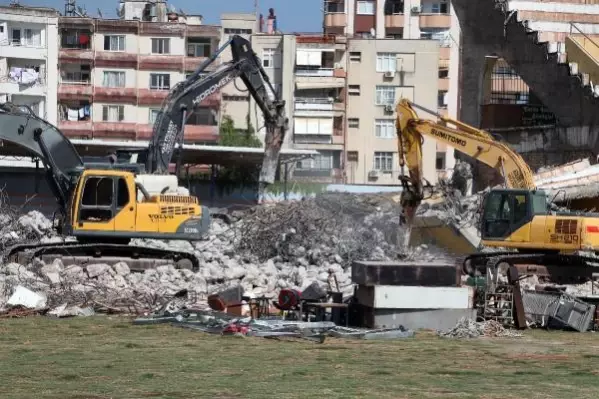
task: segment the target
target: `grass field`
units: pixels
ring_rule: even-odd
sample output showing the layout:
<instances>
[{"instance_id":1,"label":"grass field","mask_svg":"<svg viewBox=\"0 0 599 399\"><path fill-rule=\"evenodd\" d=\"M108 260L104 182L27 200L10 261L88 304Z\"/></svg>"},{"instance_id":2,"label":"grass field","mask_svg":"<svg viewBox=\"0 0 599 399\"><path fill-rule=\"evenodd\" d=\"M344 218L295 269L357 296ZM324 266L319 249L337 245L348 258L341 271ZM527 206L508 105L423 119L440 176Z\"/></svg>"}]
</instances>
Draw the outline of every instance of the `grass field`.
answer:
<instances>
[{"instance_id":1,"label":"grass field","mask_svg":"<svg viewBox=\"0 0 599 399\"><path fill-rule=\"evenodd\" d=\"M126 318L97 317L56 320L40 317L0 320L0 398L242 398L502 398L599 398L599 335L591 333L528 331L523 338L457 340L438 338L429 333L419 333L416 338L391 341L348 341L329 339L322 345L306 342L283 342L258 338L221 337L169 326L133 326Z\"/></svg>"}]
</instances>

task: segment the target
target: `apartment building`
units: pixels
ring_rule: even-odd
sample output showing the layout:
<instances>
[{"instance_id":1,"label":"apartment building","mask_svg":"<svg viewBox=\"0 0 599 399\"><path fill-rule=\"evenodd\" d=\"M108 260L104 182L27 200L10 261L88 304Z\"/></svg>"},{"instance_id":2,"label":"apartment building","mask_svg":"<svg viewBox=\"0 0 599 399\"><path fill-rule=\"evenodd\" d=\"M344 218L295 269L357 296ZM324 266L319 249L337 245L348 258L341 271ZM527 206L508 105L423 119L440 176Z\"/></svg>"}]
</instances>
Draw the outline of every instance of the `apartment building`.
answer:
<instances>
[{"instance_id":1,"label":"apartment building","mask_svg":"<svg viewBox=\"0 0 599 399\"><path fill-rule=\"evenodd\" d=\"M346 152L345 174L347 183L362 183L391 185L399 184L398 178L401 172L399 164L395 123L395 107L400 98L406 98L430 109L434 109L437 103L437 87L438 43L433 40L398 40L352 39L348 41L347 98L347 106L346 110L348 123L345 148ZM435 140L425 140L423 146L423 176L432 183L436 182L436 169L442 169L445 153L438 153Z\"/></svg>"},{"instance_id":2,"label":"apartment building","mask_svg":"<svg viewBox=\"0 0 599 399\"><path fill-rule=\"evenodd\" d=\"M447 116L448 111L450 83L449 79L450 53L455 41L450 34L451 20L451 5L449 0L324 0L323 31L327 34L342 35L348 38L350 48L354 41L367 39L375 47L388 48L389 52L380 54L377 70L384 69L391 73L401 73L403 66L402 49L404 45L409 49L413 47L409 42L419 39L436 41L438 58L433 64L425 64L427 69L433 65L436 70L433 80L436 84L436 104L429 104L430 109L436 109L439 114ZM444 175L455 163L453 149L441 143L435 143L433 151L425 157L436 171L426 177L435 181L438 175ZM348 136L356 124L354 115L348 110ZM362 181L366 165L362 165L361 172L351 172L357 181ZM395 151L396 143L392 140L387 140L387 151L379 151L387 153ZM387 184L389 173L379 174L375 181ZM348 76L353 77L352 67L356 65L351 62L351 54L348 58ZM370 79L380 78L381 72L371 72ZM423 44L422 51L429 52L431 44ZM377 125L376 129L388 129L388 120L382 127ZM348 85L348 98L354 99ZM422 102L419 96L415 96L415 102ZM431 90L431 86L427 84L425 90ZM415 54L419 53L420 49L414 48ZM429 151L433 147L427 144ZM376 59L376 55L372 55L372 59ZM347 175L347 180L353 180ZM372 176L378 174L373 171ZM366 178L366 182L373 179Z\"/></svg>"},{"instance_id":3,"label":"apartment building","mask_svg":"<svg viewBox=\"0 0 599 399\"><path fill-rule=\"evenodd\" d=\"M58 21L59 13L53 9L18 6L0 6L0 103L10 101L16 104L29 106L34 113L54 124L56 123L57 105L57 70L56 63L58 35Z\"/></svg>"},{"instance_id":4,"label":"apartment building","mask_svg":"<svg viewBox=\"0 0 599 399\"><path fill-rule=\"evenodd\" d=\"M58 54L59 75L58 94L58 126L70 138L106 138L132 140L150 138L155 118L170 90L194 71L217 48L220 38L220 27L203 25L200 16L182 16L167 10L164 2L147 3L130 0L121 3L119 20L73 17L68 16L59 18L60 46ZM214 94L205 99L198 109L192 114L186 124L184 136L187 143L215 143L218 139L220 95ZM218 66L216 61L206 71L210 71Z\"/></svg>"}]
</instances>

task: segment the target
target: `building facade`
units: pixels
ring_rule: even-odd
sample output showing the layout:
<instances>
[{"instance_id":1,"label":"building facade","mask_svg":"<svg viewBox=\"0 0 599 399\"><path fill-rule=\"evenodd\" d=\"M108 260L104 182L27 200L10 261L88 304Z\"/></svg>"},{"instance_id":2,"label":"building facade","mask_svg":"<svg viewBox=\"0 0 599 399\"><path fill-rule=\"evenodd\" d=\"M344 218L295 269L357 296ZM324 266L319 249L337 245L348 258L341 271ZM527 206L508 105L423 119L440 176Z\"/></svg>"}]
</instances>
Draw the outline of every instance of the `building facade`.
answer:
<instances>
[{"instance_id":1,"label":"building facade","mask_svg":"<svg viewBox=\"0 0 599 399\"><path fill-rule=\"evenodd\" d=\"M197 69L200 64L210 56L217 47L220 39L220 27L203 25L199 16L182 16L166 11L166 3L154 3L154 9L148 9L145 2L132 2L121 3L121 19L114 20L76 17L59 17L60 45L58 56L58 124L60 129L71 138L87 138L150 139L155 118L171 88ZM187 143L215 143L218 139L220 95L214 94L205 99L198 109L192 114L186 124L184 138ZM210 71L219 65L216 61L206 71Z\"/></svg>"},{"instance_id":2,"label":"building facade","mask_svg":"<svg viewBox=\"0 0 599 399\"><path fill-rule=\"evenodd\" d=\"M430 109L436 109L439 114L445 116L456 116L447 112L451 97L449 73L452 48L457 47L450 32L452 17L451 2L447 0L324 0L323 30L326 34L343 35L348 38L348 46L359 40L368 40L370 44L377 48L385 48L389 51L373 54L367 49L366 53L377 62L373 71L360 70L359 77L366 79L380 79L382 69L398 77L407 71L403 63L409 60L402 54L404 51L416 57L422 51L422 58L429 60L426 64L419 63L418 71L425 64L424 70L434 67L436 88L432 88L430 80L418 84L424 84L424 91L433 90L436 94L436 104L429 103L428 95L413 94L413 101L421 105L426 105ZM427 140L425 158L427 173L425 177L432 182L452 169L455 162L453 149L441 143L428 144ZM389 153L393 152L394 169L398 169L396 141L388 139L386 145L386 151L378 151L383 163L392 158ZM373 122L377 131L390 129L389 118L393 118L392 114ZM425 43L432 40L437 44L437 60L432 62L427 54L432 50L431 45ZM358 58L350 54L348 58L348 75L350 80L355 76L352 67L359 65L351 61ZM383 174L373 171L370 176L385 176L373 179L380 184L387 184L389 172ZM348 134L351 135L357 125L354 116L348 112ZM367 177L365 181L360 176L364 176L365 165L354 170L362 169L360 173L351 171L357 182L370 182ZM348 87L348 95L351 100L357 98ZM346 173L348 181L353 179ZM380 88L390 93L390 89ZM392 97L396 102L400 97ZM428 114L421 117L433 117ZM380 142L375 145L381 148Z\"/></svg>"},{"instance_id":3,"label":"building facade","mask_svg":"<svg viewBox=\"0 0 599 399\"><path fill-rule=\"evenodd\" d=\"M34 113L54 124L57 120L57 68L56 63L58 48L58 21L59 13L55 10L43 8L27 7L0 7L0 103L9 101L16 104L29 106Z\"/></svg>"}]
</instances>

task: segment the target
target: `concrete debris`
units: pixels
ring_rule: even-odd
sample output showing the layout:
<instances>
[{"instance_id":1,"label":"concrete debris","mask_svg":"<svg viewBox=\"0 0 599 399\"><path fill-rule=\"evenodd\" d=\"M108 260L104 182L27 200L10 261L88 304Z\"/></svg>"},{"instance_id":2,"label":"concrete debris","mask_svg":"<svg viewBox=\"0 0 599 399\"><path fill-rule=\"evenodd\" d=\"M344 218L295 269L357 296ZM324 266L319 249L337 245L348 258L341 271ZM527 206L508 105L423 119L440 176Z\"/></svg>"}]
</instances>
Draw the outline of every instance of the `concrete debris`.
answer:
<instances>
[{"instance_id":1,"label":"concrete debris","mask_svg":"<svg viewBox=\"0 0 599 399\"><path fill-rule=\"evenodd\" d=\"M502 324L494 320L489 320L482 322L478 322L471 319L461 318L453 329L445 331L438 331L439 336L447 338L466 338L489 337L507 337L514 338L523 336L522 334L515 331L504 328Z\"/></svg>"},{"instance_id":2,"label":"concrete debris","mask_svg":"<svg viewBox=\"0 0 599 399\"><path fill-rule=\"evenodd\" d=\"M201 302L207 295L238 285L242 286L246 295L250 297L266 296L274 299L282 288L303 290L315 281L326 288L331 273L335 274L340 290L350 296L353 291L350 266L353 260L362 259L390 260L397 257L396 243L399 232L399 211L397 202L389 195L361 195L337 193L327 193L303 201L259 206L244 212L233 212L227 216L230 223L214 217L211 232L202 240L192 245L187 242L151 240L133 240L132 244L192 250L200 260L200 268L197 272L176 269L170 264L140 273L131 271L125 261L111 266L106 264L74 265L64 266L59 259L50 264L35 263L30 265L7 264L0 269L0 308L17 284L47 294L49 308L55 308L64 304L113 311L146 312L155 308L160 299L169 298L181 290L199 293ZM26 239L58 239L50 234L51 223L38 212L31 212L21 218L5 217L16 221L2 231L19 242ZM410 258L428 261L443 259L445 253L440 249L424 245L413 249Z\"/></svg>"},{"instance_id":3,"label":"concrete debris","mask_svg":"<svg viewBox=\"0 0 599 399\"><path fill-rule=\"evenodd\" d=\"M45 295L37 292L34 292L22 286L17 286L12 295L7 301L7 305L14 307L18 307L18 306L30 309L42 309L46 307L47 299Z\"/></svg>"}]
</instances>

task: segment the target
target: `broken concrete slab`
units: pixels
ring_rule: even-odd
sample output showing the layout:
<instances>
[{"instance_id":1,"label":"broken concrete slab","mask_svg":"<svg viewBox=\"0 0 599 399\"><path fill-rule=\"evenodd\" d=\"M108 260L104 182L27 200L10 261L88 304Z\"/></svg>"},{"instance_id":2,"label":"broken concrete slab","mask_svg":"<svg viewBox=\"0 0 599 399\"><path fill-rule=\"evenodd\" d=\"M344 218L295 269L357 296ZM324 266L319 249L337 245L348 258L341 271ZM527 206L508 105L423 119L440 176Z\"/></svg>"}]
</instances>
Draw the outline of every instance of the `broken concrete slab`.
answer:
<instances>
[{"instance_id":1,"label":"broken concrete slab","mask_svg":"<svg viewBox=\"0 0 599 399\"><path fill-rule=\"evenodd\" d=\"M6 303L10 306L22 306L26 308L33 309L42 309L46 307L47 300L47 296L45 294L34 292L23 286L19 285L15 289L13 293Z\"/></svg>"},{"instance_id":2,"label":"broken concrete slab","mask_svg":"<svg viewBox=\"0 0 599 399\"><path fill-rule=\"evenodd\" d=\"M460 269L457 264L447 263L438 263L383 261L354 261L352 265L352 281L354 284L367 285L392 285L415 286L456 286L460 284Z\"/></svg>"}]
</instances>

